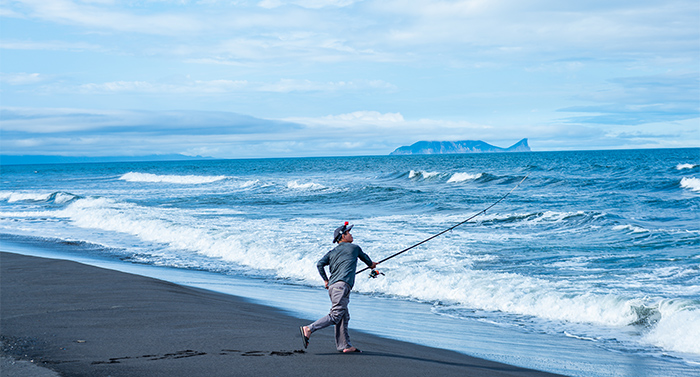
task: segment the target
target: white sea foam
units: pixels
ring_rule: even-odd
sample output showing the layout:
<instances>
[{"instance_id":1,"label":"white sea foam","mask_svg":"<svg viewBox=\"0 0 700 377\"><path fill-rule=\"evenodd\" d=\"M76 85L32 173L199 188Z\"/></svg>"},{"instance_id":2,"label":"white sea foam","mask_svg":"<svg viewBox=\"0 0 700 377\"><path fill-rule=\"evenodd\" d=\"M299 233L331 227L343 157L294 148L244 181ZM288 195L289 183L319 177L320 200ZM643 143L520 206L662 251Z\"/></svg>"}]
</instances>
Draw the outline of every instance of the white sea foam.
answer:
<instances>
[{"instance_id":1,"label":"white sea foam","mask_svg":"<svg viewBox=\"0 0 700 377\"><path fill-rule=\"evenodd\" d=\"M592 258L577 257L569 259L560 261L549 264L550 267L572 270L589 270L588 266L589 266L591 259Z\"/></svg>"},{"instance_id":2,"label":"white sea foam","mask_svg":"<svg viewBox=\"0 0 700 377\"><path fill-rule=\"evenodd\" d=\"M186 184L198 184L211 183L229 178L223 175L215 176L182 175L159 175L148 173L130 172L121 176L119 179L129 182L161 183Z\"/></svg>"},{"instance_id":3,"label":"white sea foam","mask_svg":"<svg viewBox=\"0 0 700 377\"><path fill-rule=\"evenodd\" d=\"M613 227L613 230L621 230L630 231L633 233L643 233L648 232L650 231L644 228L632 225L618 225Z\"/></svg>"},{"instance_id":4,"label":"white sea foam","mask_svg":"<svg viewBox=\"0 0 700 377\"><path fill-rule=\"evenodd\" d=\"M693 178L683 177L680 183L680 187L689 189L695 192L700 192L700 179L696 178Z\"/></svg>"},{"instance_id":5,"label":"white sea foam","mask_svg":"<svg viewBox=\"0 0 700 377\"><path fill-rule=\"evenodd\" d=\"M650 344L670 350L689 353L700 354L700 309L696 308L687 308L684 302L680 300L676 301L665 300L659 304L659 311L662 316L652 329L643 339Z\"/></svg>"},{"instance_id":6,"label":"white sea foam","mask_svg":"<svg viewBox=\"0 0 700 377\"><path fill-rule=\"evenodd\" d=\"M4 211L0 211L0 218L32 218L41 217L43 218L60 216L60 211Z\"/></svg>"},{"instance_id":7,"label":"white sea foam","mask_svg":"<svg viewBox=\"0 0 700 377\"><path fill-rule=\"evenodd\" d=\"M577 339L591 341L597 341L597 339L589 337L572 334L568 332L564 331L564 334L565 336Z\"/></svg>"},{"instance_id":8,"label":"white sea foam","mask_svg":"<svg viewBox=\"0 0 700 377\"><path fill-rule=\"evenodd\" d=\"M326 188L327 187L317 183L312 182L302 183L300 183L295 180L296 181L291 181L287 183L287 188L291 189L300 190L321 190Z\"/></svg>"},{"instance_id":9,"label":"white sea foam","mask_svg":"<svg viewBox=\"0 0 700 377\"><path fill-rule=\"evenodd\" d=\"M477 219L479 221L493 221L516 220L512 223L518 225L516 224L524 223L530 225L558 223L566 221L573 218L588 216L593 218L600 216L592 213L582 211L572 212L546 211L539 213L518 213L496 214L488 212Z\"/></svg>"},{"instance_id":10,"label":"white sea foam","mask_svg":"<svg viewBox=\"0 0 700 377\"><path fill-rule=\"evenodd\" d=\"M242 188L247 188L255 186L259 184L260 184L260 180L256 179L252 180L248 180L240 183L239 187Z\"/></svg>"},{"instance_id":11,"label":"white sea foam","mask_svg":"<svg viewBox=\"0 0 700 377\"><path fill-rule=\"evenodd\" d=\"M6 192L8 191L0 193L0 200L4 200L10 203L25 201L47 201L52 194L53 193L44 193L22 192Z\"/></svg>"},{"instance_id":12,"label":"white sea foam","mask_svg":"<svg viewBox=\"0 0 700 377\"><path fill-rule=\"evenodd\" d=\"M409 179L412 179L421 177L424 179L429 179L440 175L442 173L438 172L418 171L411 170L409 173Z\"/></svg>"},{"instance_id":13,"label":"white sea foam","mask_svg":"<svg viewBox=\"0 0 700 377\"><path fill-rule=\"evenodd\" d=\"M393 273L392 277L379 282L382 292L427 301L442 300L457 303L466 307L531 316L553 320L581 323L588 323L619 327L627 325L637 319L630 308L638 302L617 296L588 293L575 293L566 287L544 280L511 273L502 273L466 270L460 273L447 275L441 270L441 279L431 279L429 275L416 273Z\"/></svg>"},{"instance_id":14,"label":"white sea foam","mask_svg":"<svg viewBox=\"0 0 700 377\"><path fill-rule=\"evenodd\" d=\"M480 173L476 174L464 173L455 173L449 178L448 183L452 183L463 182L469 180L474 180L479 178L483 175Z\"/></svg>"},{"instance_id":15,"label":"white sea foam","mask_svg":"<svg viewBox=\"0 0 700 377\"><path fill-rule=\"evenodd\" d=\"M59 192L55 194L54 199L54 203L59 204L63 204L67 203L76 198L77 197L71 194L60 192Z\"/></svg>"},{"instance_id":16,"label":"white sea foam","mask_svg":"<svg viewBox=\"0 0 700 377\"><path fill-rule=\"evenodd\" d=\"M308 240L300 238L280 237L279 233L290 234L313 226L313 222L307 219L300 223L290 220L283 223L271 223L265 220L256 220L225 217L202 220L182 211L163 208L149 208L105 198L87 198L73 202L56 216L69 218L75 226L88 229L116 232L133 236L142 241L164 247L160 252L165 254L165 258L177 259L181 263L189 263L187 254L192 253L223 260L258 271L269 271L280 277L305 279L316 276L315 261L319 256L313 254L308 255Z\"/></svg>"},{"instance_id":17,"label":"white sea foam","mask_svg":"<svg viewBox=\"0 0 700 377\"><path fill-rule=\"evenodd\" d=\"M676 167L677 170L689 169L693 169L698 166L700 166L700 165L684 163L685 164L678 164Z\"/></svg>"},{"instance_id":18,"label":"white sea foam","mask_svg":"<svg viewBox=\"0 0 700 377\"><path fill-rule=\"evenodd\" d=\"M57 204L64 204L76 198L76 196L71 194L62 192L49 193L19 192L5 191L0 193L0 199L9 202L7 203L26 202L42 202L51 201Z\"/></svg>"}]
</instances>

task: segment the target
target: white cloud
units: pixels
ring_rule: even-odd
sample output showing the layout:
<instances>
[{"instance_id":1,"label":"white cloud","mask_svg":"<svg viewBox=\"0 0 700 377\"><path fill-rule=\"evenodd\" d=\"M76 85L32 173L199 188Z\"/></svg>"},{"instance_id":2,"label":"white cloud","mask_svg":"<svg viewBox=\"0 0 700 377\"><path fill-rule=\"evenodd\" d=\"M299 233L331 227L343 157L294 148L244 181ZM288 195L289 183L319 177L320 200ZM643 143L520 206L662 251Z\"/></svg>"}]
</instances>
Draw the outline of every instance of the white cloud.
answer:
<instances>
[{"instance_id":1,"label":"white cloud","mask_svg":"<svg viewBox=\"0 0 700 377\"><path fill-rule=\"evenodd\" d=\"M328 7L346 7L353 4L357 2L357 0L295 0L291 1L277 0L261 0L257 5L263 8L270 9L281 7L287 5L294 5L306 8L314 9L318 9Z\"/></svg>"},{"instance_id":2,"label":"white cloud","mask_svg":"<svg viewBox=\"0 0 700 377\"><path fill-rule=\"evenodd\" d=\"M275 82L251 82L247 80L229 80L225 79L205 80L194 80L189 79L165 83L145 81L128 81L124 80L100 83L88 83L75 86L69 86L56 84L43 88L43 93L66 93L97 94L104 95L126 93L136 93L160 95L213 95L231 93L256 92L281 93L302 92L353 92L363 90L372 90L381 92L396 91L396 86L381 80L360 80L328 82L294 79L281 79ZM3 79L14 84L19 84L23 80L28 82L33 78L39 83L39 74L25 75L16 75Z\"/></svg>"},{"instance_id":3,"label":"white cloud","mask_svg":"<svg viewBox=\"0 0 700 377\"><path fill-rule=\"evenodd\" d=\"M336 115L330 115L316 120L310 119L310 121L315 122L352 122L350 123L360 122L373 124L380 123L384 124L389 123L397 123L406 122L400 113L382 113L375 111L357 111L351 113Z\"/></svg>"},{"instance_id":4,"label":"white cloud","mask_svg":"<svg viewBox=\"0 0 700 377\"><path fill-rule=\"evenodd\" d=\"M23 17L25 16L20 13L4 7L0 7L0 17L15 18L25 18Z\"/></svg>"},{"instance_id":5,"label":"white cloud","mask_svg":"<svg viewBox=\"0 0 700 377\"><path fill-rule=\"evenodd\" d=\"M598 57L602 55L628 58L635 55L670 53L687 54L697 50L697 3L690 1L673 1L667 2L645 1L620 4L616 2L601 3L548 1L524 2L515 0L419 1L408 3L398 0L387 0L372 5L376 12L400 21L394 23L382 34L388 42L408 46L437 44L444 46L464 45L471 48L471 54L500 56L531 57L533 53L546 54L552 60L567 54Z\"/></svg>"},{"instance_id":6,"label":"white cloud","mask_svg":"<svg viewBox=\"0 0 700 377\"><path fill-rule=\"evenodd\" d=\"M171 36L175 35L191 37L193 47L203 43L199 37L207 38L203 45L217 55L226 50L232 59L267 59L271 56L285 56L284 49L297 56L320 61L330 58L329 52L356 57L379 59L399 55L416 57L415 46L445 53L459 46L470 48L460 53L476 56L527 56L534 53L545 54L552 60L575 51L582 55L590 56L595 52L617 57L648 54L669 56L675 53L697 52L697 3L693 1L644 1L621 4L596 2L591 5L550 0L534 2L523 2L514 0L412 1L387 0L379 2L358 2L351 0L265 0L257 3L257 7L233 2L164 2L163 6L149 7L137 2L49 0L23 0L20 7L5 10L14 14L25 11L27 16L97 30ZM279 11L284 4L297 6ZM195 59L214 59L216 56L203 56ZM232 35L237 36L229 41L221 40ZM423 58L430 58L420 51Z\"/></svg>"},{"instance_id":7,"label":"white cloud","mask_svg":"<svg viewBox=\"0 0 700 377\"><path fill-rule=\"evenodd\" d=\"M54 22L75 25L97 29L103 29L127 32L135 32L149 34L173 35L196 32L206 29L202 19L185 14L164 13L144 14L138 14L111 8L112 2L92 2L92 4L77 3L69 0L22 0L23 5L28 6L31 10L31 16Z\"/></svg>"},{"instance_id":8,"label":"white cloud","mask_svg":"<svg viewBox=\"0 0 700 377\"><path fill-rule=\"evenodd\" d=\"M698 98L700 98L700 75L696 72L679 74L668 74L649 76L638 76L610 79L611 86L605 90L578 95L579 99L596 103L593 105L575 106L558 110L564 112L584 113L586 115L569 118L569 122L580 123L635 125L690 119L700 119L700 107L698 107Z\"/></svg>"},{"instance_id":9,"label":"white cloud","mask_svg":"<svg viewBox=\"0 0 700 377\"><path fill-rule=\"evenodd\" d=\"M44 76L38 73L14 73L10 74L0 73L0 82L5 83L11 85L29 85L38 83L47 80Z\"/></svg>"},{"instance_id":10,"label":"white cloud","mask_svg":"<svg viewBox=\"0 0 700 377\"><path fill-rule=\"evenodd\" d=\"M504 134L515 135L521 135L523 131L520 127L510 127L506 130L498 129L488 125L477 124L465 121L449 121L430 119L406 120L401 113L383 113L375 111L357 111L350 113L311 118L291 117L283 120L306 125L311 130L310 135L333 140L344 135L350 135L354 138L361 140L382 140L389 144L398 146L415 142L421 140L467 140L472 139L501 140Z\"/></svg>"},{"instance_id":11,"label":"white cloud","mask_svg":"<svg viewBox=\"0 0 700 377\"><path fill-rule=\"evenodd\" d=\"M688 147L688 142L679 142L679 135L685 140L700 140L700 129L687 131L698 123L650 124L629 133L621 128L604 128L587 125L545 125L498 127L461 121L448 121L436 119L405 119L401 113L384 113L376 111L361 111L311 118L289 118L281 120L259 119L232 113L179 111L165 112L121 111L99 111L84 109L3 109L0 125L3 135L0 146L6 154L51 154L74 155L77 149L85 155L135 155L180 153L224 158L353 155L386 155L401 145L409 145L421 140L482 140L497 146L507 147L526 136L534 150L559 150L634 147Z\"/></svg>"},{"instance_id":12,"label":"white cloud","mask_svg":"<svg viewBox=\"0 0 700 377\"><path fill-rule=\"evenodd\" d=\"M367 89L393 90L397 88L391 84L378 80L365 80L349 81L327 82L319 82L308 80L286 79L282 79L275 83L259 85L256 90L264 92L276 92L280 93L299 92L308 92L312 91L325 92L348 91L353 91Z\"/></svg>"},{"instance_id":13,"label":"white cloud","mask_svg":"<svg viewBox=\"0 0 700 377\"><path fill-rule=\"evenodd\" d=\"M102 94L125 93L167 94L211 94L224 93L241 90L247 86L248 82L244 80L195 80L182 83L166 84L168 83L157 83L142 81L119 81L103 83L90 83L81 85L74 90L84 94ZM55 88L52 90L65 91L74 91L70 88Z\"/></svg>"},{"instance_id":14,"label":"white cloud","mask_svg":"<svg viewBox=\"0 0 700 377\"><path fill-rule=\"evenodd\" d=\"M52 41L41 42L31 41L16 41L2 40L0 43L0 49L17 50L34 50L57 51L82 51L93 50L91 51L103 50L103 48L97 45L88 43L80 42Z\"/></svg>"},{"instance_id":15,"label":"white cloud","mask_svg":"<svg viewBox=\"0 0 700 377\"><path fill-rule=\"evenodd\" d=\"M425 0L408 2L395 0L376 2L358 2L350 0L265 0L252 7L250 3L171 1L155 7L136 2L49 0L22 0L22 6L6 10L12 13L79 27L83 33L97 31L139 33L169 38L173 36L186 37L186 41L167 39L144 51L156 51L161 55L179 54L193 62L235 64L247 60L265 62L289 59L316 62L341 62L350 59L380 62L393 61L430 61L436 56L447 56L458 64L492 64L496 62L529 60L534 64L577 56L610 59L654 59L659 56L669 59L697 56L697 4L693 1L645 1L622 4L596 2L590 5L549 0L526 2L511 0L491 0L445 1Z\"/></svg>"}]
</instances>

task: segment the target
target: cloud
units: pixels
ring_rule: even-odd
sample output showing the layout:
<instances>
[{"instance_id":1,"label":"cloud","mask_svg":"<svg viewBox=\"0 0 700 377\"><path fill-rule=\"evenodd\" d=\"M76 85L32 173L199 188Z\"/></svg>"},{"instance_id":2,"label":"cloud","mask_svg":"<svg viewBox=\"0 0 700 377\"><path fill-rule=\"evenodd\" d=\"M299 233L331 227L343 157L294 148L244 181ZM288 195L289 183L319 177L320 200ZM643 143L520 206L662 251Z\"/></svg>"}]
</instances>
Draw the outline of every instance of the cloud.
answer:
<instances>
[{"instance_id":1,"label":"cloud","mask_svg":"<svg viewBox=\"0 0 700 377\"><path fill-rule=\"evenodd\" d=\"M396 86L381 80L366 80L329 82L316 82L309 80L282 79L275 83L259 85L256 90L264 92L271 92L286 93L298 91L305 92L325 92L348 91L355 91L368 89L391 90L397 90Z\"/></svg>"},{"instance_id":2,"label":"cloud","mask_svg":"<svg viewBox=\"0 0 700 377\"><path fill-rule=\"evenodd\" d=\"M692 130L687 120L678 124L654 123L645 125L633 132L584 124L563 124L497 127L463 121L449 121L434 119L407 119L400 113L384 113L376 111L361 111L317 117L292 117L284 119L262 119L229 112L203 111L103 111L84 109L47 109L5 108L0 111L0 129L3 135L0 144L4 154L17 155L45 154L71 156L76 155L86 156L172 154L202 155L220 158L330 156L357 155L384 155L403 145L409 145L421 140L482 140L498 146L508 146L526 136L534 150L556 150L637 147L688 147L688 140L700 140L700 129Z\"/></svg>"},{"instance_id":3,"label":"cloud","mask_svg":"<svg viewBox=\"0 0 700 377\"><path fill-rule=\"evenodd\" d=\"M200 31L205 28L201 20L186 14L179 14L162 12L150 14L138 14L126 11L113 9L114 2L99 1L88 4L65 0L22 0L22 5L30 9L29 14L30 16L54 22L98 29L103 29L125 32L133 32L149 34L175 35Z\"/></svg>"},{"instance_id":4,"label":"cloud","mask_svg":"<svg viewBox=\"0 0 700 377\"><path fill-rule=\"evenodd\" d=\"M0 42L0 49L15 50L33 50L56 51L97 51L104 49L98 45L82 42L51 41L42 42L30 41L11 41L4 39Z\"/></svg>"},{"instance_id":5,"label":"cloud","mask_svg":"<svg viewBox=\"0 0 700 377\"><path fill-rule=\"evenodd\" d=\"M226 134L231 135L254 134L269 134L292 131L300 128L301 126L290 122L267 120L229 112L205 111L113 111L81 109L42 109L20 108L2 108L0 112L0 128L6 138L12 133L16 135L51 135L55 137L100 135L133 134L135 138L146 135L180 134L187 135L198 134L207 135Z\"/></svg>"},{"instance_id":6,"label":"cloud","mask_svg":"<svg viewBox=\"0 0 700 377\"><path fill-rule=\"evenodd\" d=\"M496 0L488 1L473 0L459 1L419 1L407 3L399 0L388 0L371 4L375 14L381 14L393 22L387 23L388 27L374 30L375 40L371 47L377 51L405 59L427 63L454 62L463 67L492 67L496 65L517 70L535 68L552 61L560 61L574 57L587 62L589 72L592 64L612 66L643 67L668 65L672 59L675 65L686 64L696 60L700 51L697 30L698 2L687 1L589 2ZM448 60L433 60L436 56L452 58ZM569 64L567 68L579 68Z\"/></svg>"},{"instance_id":7,"label":"cloud","mask_svg":"<svg viewBox=\"0 0 700 377\"><path fill-rule=\"evenodd\" d=\"M4 108L0 113L0 128L4 136L0 141L4 154L55 154L72 155L76 153L101 155L112 154L134 155L142 152L166 154L171 153L202 154L202 151L209 151L222 158L243 157L325 156L333 155L386 154L402 144L428 138L464 139L468 135L479 135L476 131L488 131L487 136L499 133L488 127L461 122L443 122L432 120L407 121L400 113L382 113L374 111L361 111L315 118L263 119L226 112L194 111L102 111L83 109L44 109Z\"/></svg>"},{"instance_id":8,"label":"cloud","mask_svg":"<svg viewBox=\"0 0 700 377\"><path fill-rule=\"evenodd\" d=\"M527 2L512 0L472 0L450 1L423 0L409 2L394 0L371 2L347 0L265 0L257 2L189 1L157 2L158 6L146 6L141 2L46 0L24 0L6 13L77 27L80 32L135 33L166 38L154 44L163 48L149 48L141 53L155 51L161 55L183 54L189 61L229 64L245 61L267 62L289 59L317 62L337 62L349 59L381 62L394 61L417 61L432 62L436 55L458 56L480 64L498 62L541 64L543 60L558 60L576 55L587 59L654 59L658 57L691 59L697 55L697 2L687 0L626 2L565 2L550 0ZM114 47L129 51L130 47L117 42ZM186 39L170 39L174 36Z\"/></svg>"},{"instance_id":9,"label":"cloud","mask_svg":"<svg viewBox=\"0 0 700 377\"><path fill-rule=\"evenodd\" d=\"M387 113L383 114L376 111L358 111L350 113L337 115L331 115L324 117L317 121L323 122L327 121L349 125L360 122L367 124L367 123L372 124L380 123L384 124L391 123L401 123L405 122L404 117L399 113Z\"/></svg>"},{"instance_id":10,"label":"cloud","mask_svg":"<svg viewBox=\"0 0 700 377\"><path fill-rule=\"evenodd\" d=\"M577 96L579 100L600 103L595 105L583 105L564 108L557 110L561 112L589 113L593 115L570 117L565 120L570 123L617 124L618 125L636 125L700 118L700 74L697 72L684 74L671 74L617 78L608 81L613 85L609 89Z\"/></svg>"},{"instance_id":11,"label":"cloud","mask_svg":"<svg viewBox=\"0 0 700 377\"><path fill-rule=\"evenodd\" d=\"M375 143L382 144L387 153L399 146L413 143L420 140L459 140L480 139L498 142L515 138L519 141L518 135L522 135L524 131L516 126L497 129L491 126L464 121L450 121L431 119L406 120L401 113L383 113L375 111L356 111L356 112L318 117L295 117L283 118L287 121L305 125L308 131L309 137L327 140L332 140L346 136L356 141L371 141ZM505 134L510 135L504 138Z\"/></svg>"},{"instance_id":12,"label":"cloud","mask_svg":"<svg viewBox=\"0 0 700 377\"><path fill-rule=\"evenodd\" d=\"M0 73L0 83L3 83L11 85L29 85L38 83L47 80L44 76L38 73L16 73L10 74Z\"/></svg>"},{"instance_id":13,"label":"cloud","mask_svg":"<svg viewBox=\"0 0 700 377\"><path fill-rule=\"evenodd\" d=\"M280 7L287 5L294 5L306 8L314 9L318 9L326 7L337 7L341 8L344 7L349 6L357 2L357 0L298 0L294 1L272 0L263 0L258 3L258 6L269 9Z\"/></svg>"},{"instance_id":14,"label":"cloud","mask_svg":"<svg viewBox=\"0 0 700 377\"><path fill-rule=\"evenodd\" d=\"M196 80L186 79L169 83L142 81L117 81L101 83L89 83L76 86L67 86L60 83L42 88L43 93L73 93L106 95L111 94L130 93L176 95L214 95L230 93L256 92L279 93L304 92L352 92L370 90L385 92L398 90L395 85L379 80L371 80L363 79L348 81L327 82L293 79L280 79L275 82L250 82L246 80L228 80L224 79L208 80ZM6 79L20 82L22 76L11 76ZM29 81L29 76L24 80Z\"/></svg>"},{"instance_id":15,"label":"cloud","mask_svg":"<svg viewBox=\"0 0 700 377\"><path fill-rule=\"evenodd\" d=\"M239 90L248 86L248 82L244 80L194 80L184 83L156 83L144 81L119 81L103 83L93 83L83 84L75 88L66 87L62 88L56 88L60 91L77 92L85 94L135 93L186 94L209 94L224 93Z\"/></svg>"}]
</instances>

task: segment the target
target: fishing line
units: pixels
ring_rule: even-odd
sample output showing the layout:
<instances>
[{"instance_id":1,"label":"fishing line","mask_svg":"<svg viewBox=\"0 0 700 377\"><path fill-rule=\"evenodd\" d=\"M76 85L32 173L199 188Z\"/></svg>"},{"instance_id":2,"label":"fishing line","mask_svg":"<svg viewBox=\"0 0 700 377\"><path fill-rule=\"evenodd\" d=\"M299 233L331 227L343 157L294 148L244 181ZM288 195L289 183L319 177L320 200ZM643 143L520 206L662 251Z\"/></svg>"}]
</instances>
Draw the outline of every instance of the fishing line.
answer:
<instances>
[{"instance_id":1,"label":"fishing line","mask_svg":"<svg viewBox=\"0 0 700 377\"><path fill-rule=\"evenodd\" d=\"M484 209L478 212L472 216L465 220L456 224L451 227L444 230L424 240L398 252L377 262L376 261L377 265L386 261L393 258L429 241L466 223L489 210L496 205L502 201L514 191L529 175L528 173L520 182L507 193L499 199ZM376 270L372 270L369 277L375 278L379 275L385 275ZM371 267L366 267L356 272L358 274L367 270Z\"/></svg>"}]
</instances>

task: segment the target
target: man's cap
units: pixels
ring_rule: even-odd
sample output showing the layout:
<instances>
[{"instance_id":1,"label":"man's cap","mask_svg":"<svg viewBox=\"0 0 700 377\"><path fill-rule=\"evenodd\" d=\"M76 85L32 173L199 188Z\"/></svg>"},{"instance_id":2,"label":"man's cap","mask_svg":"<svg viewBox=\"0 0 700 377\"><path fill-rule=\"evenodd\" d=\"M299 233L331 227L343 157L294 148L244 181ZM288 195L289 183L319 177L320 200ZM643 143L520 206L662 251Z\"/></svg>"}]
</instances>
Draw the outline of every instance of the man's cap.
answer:
<instances>
[{"instance_id":1,"label":"man's cap","mask_svg":"<svg viewBox=\"0 0 700 377\"><path fill-rule=\"evenodd\" d=\"M343 225L335 229L334 234L333 243L337 243L341 240L342 235L350 231L354 225L349 225L349 222L346 221Z\"/></svg>"}]
</instances>

